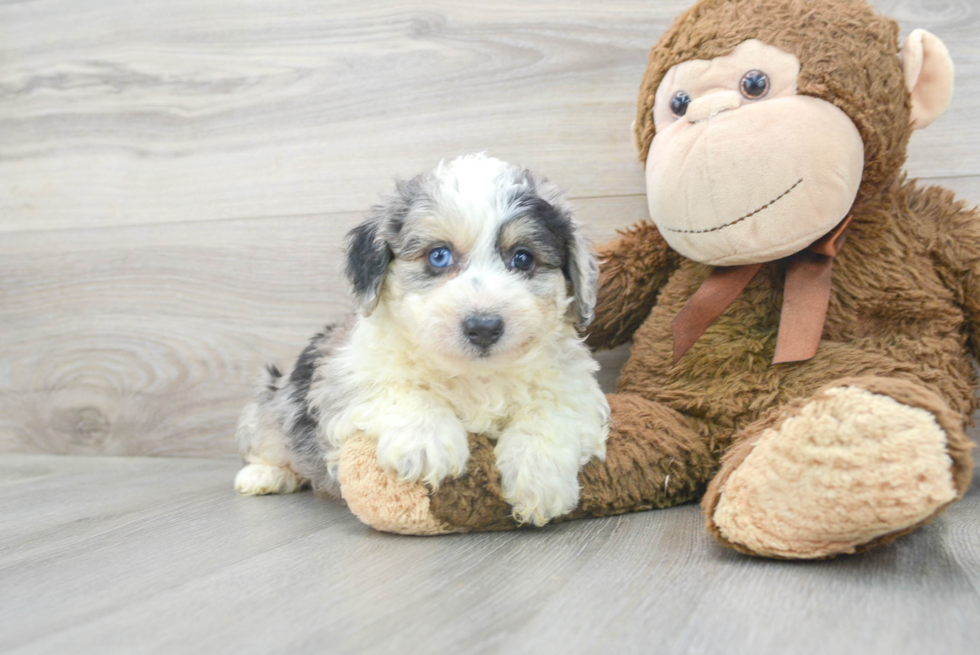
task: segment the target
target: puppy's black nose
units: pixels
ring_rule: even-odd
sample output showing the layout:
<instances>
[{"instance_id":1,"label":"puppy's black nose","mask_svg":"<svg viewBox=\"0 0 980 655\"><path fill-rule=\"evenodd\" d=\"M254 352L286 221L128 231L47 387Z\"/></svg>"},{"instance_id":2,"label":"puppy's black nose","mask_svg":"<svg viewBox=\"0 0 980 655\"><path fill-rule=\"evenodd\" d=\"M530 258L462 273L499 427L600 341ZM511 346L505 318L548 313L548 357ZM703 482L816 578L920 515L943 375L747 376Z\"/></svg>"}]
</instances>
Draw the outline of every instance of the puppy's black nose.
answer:
<instances>
[{"instance_id":1,"label":"puppy's black nose","mask_svg":"<svg viewBox=\"0 0 980 655\"><path fill-rule=\"evenodd\" d=\"M463 321L463 330L468 340L473 344L485 349L497 342L503 333L504 329L504 321L499 315L490 315L480 314L469 317Z\"/></svg>"}]
</instances>

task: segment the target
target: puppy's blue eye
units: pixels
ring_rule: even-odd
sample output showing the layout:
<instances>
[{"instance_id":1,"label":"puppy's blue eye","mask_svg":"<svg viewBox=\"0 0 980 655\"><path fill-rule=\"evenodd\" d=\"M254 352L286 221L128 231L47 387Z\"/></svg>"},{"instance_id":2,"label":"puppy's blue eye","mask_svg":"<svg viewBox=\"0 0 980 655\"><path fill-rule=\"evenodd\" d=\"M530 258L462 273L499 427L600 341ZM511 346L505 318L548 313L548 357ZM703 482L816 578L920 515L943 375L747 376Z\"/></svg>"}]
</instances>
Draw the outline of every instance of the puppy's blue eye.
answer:
<instances>
[{"instance_id":1,"label":"puppy's blue eye","mask_svg":"<svg viewBox=\"0 0 980 655\"><path fill-rule=\"evenodd\" d=\"M534 266L534 258L531 252L521 249L515 252L510 263L512 267L521 271L528 271Z\"/></svg>"},{"instance_id":2,"label":"puppy's blue eye","mask_svg":"<svg viewBox=\"0 0 980 655\"><path fill-rule=\"evenodd\" d=\"M428 259L431 265L436 268L444 268L451 265L454 261L452 253L450 249L446 247L437 247L430 251Z\"/></svg>"}]
</instances>

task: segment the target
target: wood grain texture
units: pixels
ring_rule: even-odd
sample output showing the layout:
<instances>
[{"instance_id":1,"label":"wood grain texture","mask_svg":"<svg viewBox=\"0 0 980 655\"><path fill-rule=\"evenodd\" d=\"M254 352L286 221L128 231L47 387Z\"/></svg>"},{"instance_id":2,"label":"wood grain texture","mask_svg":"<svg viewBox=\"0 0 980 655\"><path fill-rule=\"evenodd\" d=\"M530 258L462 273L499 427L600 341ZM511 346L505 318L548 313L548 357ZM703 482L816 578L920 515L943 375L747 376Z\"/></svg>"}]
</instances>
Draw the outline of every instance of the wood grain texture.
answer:
<instances>
[{"instance_id":1,"label":"wood grain texture","mask_svg":"<svg viewBox=\"0 0 980 655\"><path fill-rule=\"evenodd\" d=\"M482 150L533 166L565 187L597 243L646 215L642 173L628 141L634 98L649 47L689 0L501 2L483 6L454 2L310 2L183 0L141 2L48 0L0 2L0 450L73 454L211 455L231 453L233 423L264 361L290 362L313 331L349 311L338 267L342 236L399 174L405 177L459 152ZM924 26L945 40L957 64L957 90L951 110L927 130L913 135L909 173L953 188L972 204L980 201L980 131L974 118L980 108L980 11L974 2L894 0L877 5L902 23L903 33ZM601 356L608 389L626 351Z\"/></svg>"},{"instance_id":2,"label":"wood grain texture","mask_svg":"<svg viewBox=\"0 0 980 655\"><path fill-rule=\"evenodd\" d=\"M630 150L627 130L648 48L688 1L587 3L562 1L530 5L512 0L482 7L452 2L279 3L182 0L133 4L107 0L87 4L61 0L0 5L3 115L0 119L1 230L89 226L362 210L393 174L410 175L456 153L483 149L543 170L576 197L643 193L642 180ZM980 105L980 46L972 36L980 27L975 4L961 1L940 5L911 2L881 3L906 26L935 29L951 47L961 91L948 115L914 144L913 175L980 175L975 114Z\"/></svg>"},{"instance_id":3,"label":"wood grain texture","mask_svg":"<svg viewBox=\"0 0 980 655\"><path fill-rule=\"evenodd\" d=\"M605 519L576 521L539 530L426 538L379 534L362 525L343 507L308 494L245 499L230 492L235 461L155 458L71 458L5 454L0 465L0 651L7 653L441 653L464 655L490 653L660 653L777 653L845 655L973 654L980 640L980 486L929 527L868 555L812 564L754 560L720 548L705 534L699 510L693 505Z\"/></svg>"},{"instance_id":4,"label":"wood grain texture","mask_svg":"<svg viewBox=\"0 0 980 655\"><path fill-rule=\"evenodd\" d=\"M641 180L629 151L628 128L645 51L684 3L561 3L530 5L513 0L480 7L456 2L298 2L223 2L77 3L17 3L0 7L5 66L0 175L4 188L3 229L35 229L363 210L394 174L411 175L447 156L481 149L539 168L579 197L642 192Z\"/></svg>"}]
</instances>

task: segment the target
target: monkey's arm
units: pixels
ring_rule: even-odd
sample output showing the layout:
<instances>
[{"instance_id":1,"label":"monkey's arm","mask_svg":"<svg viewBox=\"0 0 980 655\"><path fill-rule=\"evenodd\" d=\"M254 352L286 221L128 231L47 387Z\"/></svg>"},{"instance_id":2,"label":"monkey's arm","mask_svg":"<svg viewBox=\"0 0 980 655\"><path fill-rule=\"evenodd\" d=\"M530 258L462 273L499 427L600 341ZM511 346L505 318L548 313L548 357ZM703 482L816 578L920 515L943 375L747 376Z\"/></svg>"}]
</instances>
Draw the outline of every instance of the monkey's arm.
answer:
<instances>
[{"instance_id":1,"label":"monkey's arm","mask_svg":"<svg viewBox=\"0 0 980 655\"><path fill-rule=\"evenodd\" d=\"M644 221L621 233L619 238L599 249L600 267L600 282L594 320L587 329L587 343L592 349L612 348L629 340L648 315L655 304L658 293L674 270L679 266L680 256L671 250L653 223Z\"/></svg>"},{"instance_id":2,"label":"monkey's arm","mask_svg":"<svg viewBox=\"0 0 980 655\"><path fill-rule=\"evenodd\" d=\"M975 208L970 208L962 201L957 201L951 191L933 186L922 195L925 210L938 205L939 215L936 225L936 235L932 246L938 269L945 284L954 294L956 301L965 313L968 324L969 347L975 359L980 360L980 212Z\"/></svg>"}]
</instances>

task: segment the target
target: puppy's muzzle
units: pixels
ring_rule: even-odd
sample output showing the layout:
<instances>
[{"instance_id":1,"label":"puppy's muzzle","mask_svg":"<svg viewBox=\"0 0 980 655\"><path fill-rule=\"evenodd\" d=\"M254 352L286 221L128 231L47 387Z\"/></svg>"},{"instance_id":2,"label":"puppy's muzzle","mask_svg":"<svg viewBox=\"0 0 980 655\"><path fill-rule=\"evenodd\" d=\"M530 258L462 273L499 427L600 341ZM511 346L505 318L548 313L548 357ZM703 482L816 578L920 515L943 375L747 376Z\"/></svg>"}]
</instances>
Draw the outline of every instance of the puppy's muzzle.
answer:
<instances>
[{"instance_id":1,"label":"puppy's muzzle","mask_svg":"<svg viewBox=\"0 0 980 655\"><path fill-rule=\"evenodd\" d=\"M482 349L486 350L499 340L504 331L504 320L498 315L477 314L469 317L463 321L462 326L463 331L468 341Z\"/></svg>"}]
</instances>

